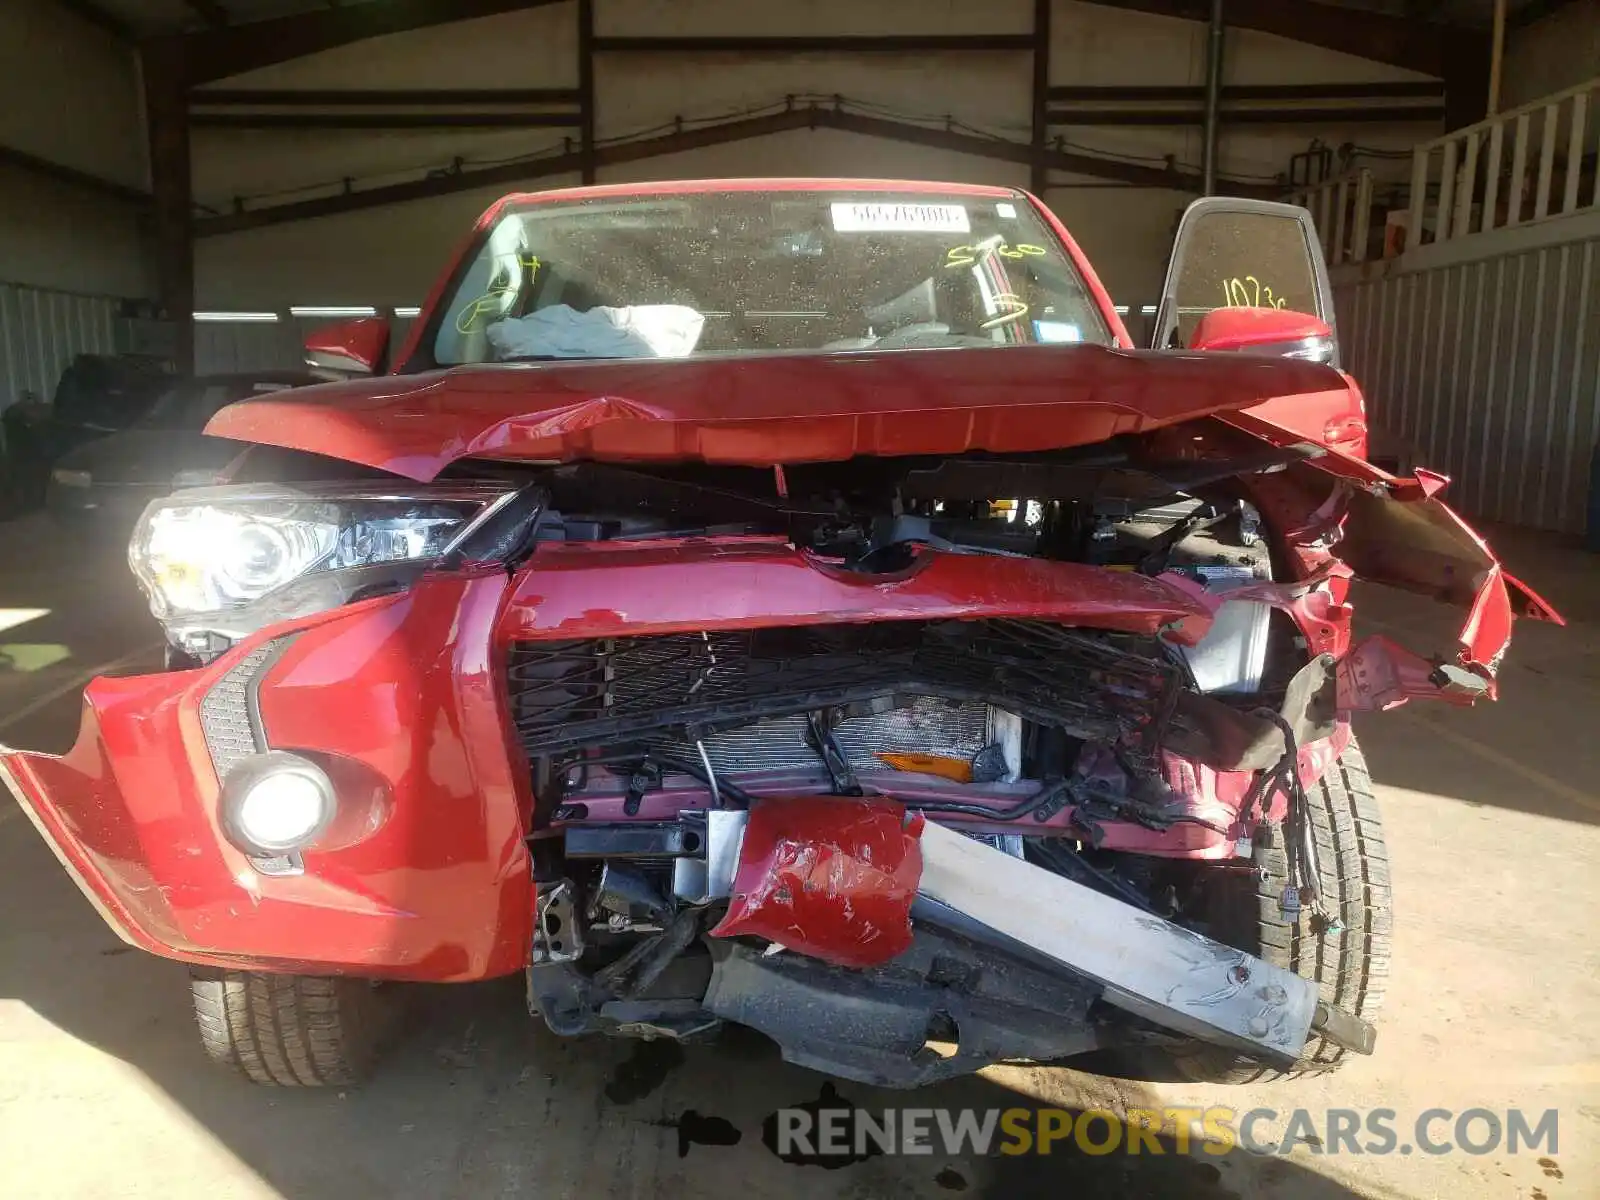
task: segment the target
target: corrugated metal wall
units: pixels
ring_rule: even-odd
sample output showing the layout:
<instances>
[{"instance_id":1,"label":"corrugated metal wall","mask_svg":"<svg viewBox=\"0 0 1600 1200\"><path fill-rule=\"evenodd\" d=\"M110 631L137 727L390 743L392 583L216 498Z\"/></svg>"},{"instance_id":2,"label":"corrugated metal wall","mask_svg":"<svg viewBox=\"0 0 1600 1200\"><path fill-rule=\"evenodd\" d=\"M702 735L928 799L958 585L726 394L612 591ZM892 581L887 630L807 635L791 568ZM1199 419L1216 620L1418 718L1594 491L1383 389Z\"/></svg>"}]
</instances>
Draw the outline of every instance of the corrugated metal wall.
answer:
<instances>
[{"instance_id":1,"label":"corrugated metal wall","mask_svg":"<svg viewBox=\"0 0 1600 1200\"><path fill-rule=\"evenodd\" d=\"M194 347L196 375L225 374L261 370L292 370L303 366L305 357L296 321L281 318L278 322L201 321L195 323Z\"/></svg>"},{"instance_id":2,"label":"corrugated metal wall","mask_svg":"<svg viewBox=\"0 0 1600 1200\"><path fill-rule=\"evenodd\" d=\"M79 353L115 353L116 316L120 301L102 297L91 297L0 282L0 409L31 393L48 402L64 367Z\"/></svg>"},{"instance_id":3,"label":"corrugated metal wall","mask_svg":"<svg viewBox=\"0 0 1600 1200\"><path fill-rule=\"evenodd\" d=\"M122 301L0 282L0 410L30 394L49 402L64 368L80 353L116 354L122 349L118 314ZM325 319L301 319L285 315L275 322L207 321L195 323L196 374L216 374L275 369L296 369L304 366L303 338L310 331L331 323ZM410 327L412 318L391 318L391 346L398 350Z\"/></svg>"},{"instance_id":4,"label":"corrugated metal wall","mask_svg":"<svg viewBox=\"0 0 1600 1200\"><path fill-rule=\"evenodd\" d=\"M1591 455L1600 433L1600 240L1591 238L1337 287L1338 317L1347 366L1367 394L1371 421L1396 433L1417 451L1417 462L1453 477L1447 497L1455 507L1485 518L1569 532L1584 529Z\"/></svg>"}]
</instances>

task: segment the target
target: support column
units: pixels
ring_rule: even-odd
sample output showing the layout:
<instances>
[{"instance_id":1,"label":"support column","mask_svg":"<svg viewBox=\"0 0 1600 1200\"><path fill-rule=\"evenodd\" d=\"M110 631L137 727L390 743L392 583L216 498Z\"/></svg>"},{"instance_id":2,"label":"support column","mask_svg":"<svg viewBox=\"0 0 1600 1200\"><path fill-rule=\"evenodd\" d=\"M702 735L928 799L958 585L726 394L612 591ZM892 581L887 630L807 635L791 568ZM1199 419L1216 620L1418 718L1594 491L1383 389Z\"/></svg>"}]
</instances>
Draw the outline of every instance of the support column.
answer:
<instances>
[{"instance_id":1,"label":"support column","mask_svg":"<svg viewBox=\"0 0 1600 1200\"><path fill-rule=\"evenodd\" d=\"M181 51L168 43L151 43L142 49L142 67L149 137L158 300L164 316L174 327L174 362L180 373L194 371L194 264L192 222L192 179L186 77Z\"/></svg>"},{"instance_id":2,"label":"support column","mask_svg":"<svg viewBox=\"0 0 1600 1200\"><path fill-rule=\"evenodd\" d=\"M1033 17L1032 136L1033 156L1030 175L1030 190L1043 201L1048 187L1049 170L1045 162L1044 152L1048 143L1048 94L1050 75L1050 56L1051 24L1053 0L1035 0Z\"/></svg>"},{"instance_id":3,"label":"support column","mask_svg":"<svg viewBox=\"0 0 1600 1200\"><path fill-rule=\"evenodd\" d=\"M1488 91L1486 114L1491 117L1499 114L1507 15L1507 0L1494 0Z\"/></svg>"},{"instance_id":4,"label":"support column","mask_svg":"<svg viewBox=\"0 0 1600 1200\"><path fill-rule=\"evenodd\" d=\"M1203 193L1208 196L1216 194L1218 146L1225 29L1223 9L1224 0L1211 0L1204 116L1203 175Z\"/></svg>"},{"instance_id":5,"label":"support column","mask_svg":"<svg viewBox=\"0 0 1600 1200\"><path fill-rule=\"evenodd\" d=\"M1466 31L1450 27L1440 27L1439 38L1446 48L1442 76L1445 87L1445 131L1452 131L1474 124L1497 111L1499 84L1494 78L1494 46L1497 40L1503 47L1503 37L1486 39L1476 31Z\"/></svg>"},{"instance_id":6,"label":"support column","mask_svg":"<svg viewBox=\"0 0 1600 1200\"><path fill-rule=\"evenodd\" d=\"M593 0L578 0L577 11L578 28L577 33L578 76L580 120L581 182L586 185L596 183L595 142L594 17Z\"/></svg>"}]
</instances>

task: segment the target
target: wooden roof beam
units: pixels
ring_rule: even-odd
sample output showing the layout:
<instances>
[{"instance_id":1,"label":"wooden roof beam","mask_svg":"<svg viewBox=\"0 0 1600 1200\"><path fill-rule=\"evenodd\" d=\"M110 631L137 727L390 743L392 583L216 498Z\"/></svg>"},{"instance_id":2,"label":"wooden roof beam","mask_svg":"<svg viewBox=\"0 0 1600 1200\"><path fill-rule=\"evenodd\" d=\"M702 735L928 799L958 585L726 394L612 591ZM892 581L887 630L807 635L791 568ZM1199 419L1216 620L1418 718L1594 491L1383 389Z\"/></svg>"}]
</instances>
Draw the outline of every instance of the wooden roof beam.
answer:
<instances>
[{"instance_id":1,"label":"wooden roof beam","mask_svg":"<svg viewBox=\"0 0 1600 1200\"><path fill-rule=\"evenodd\" d=\"M1331 4L1316 0L1227 0L1224 11L1227 26L1254 30L1441 78L1445 77L1452 54L1480 55L1487 61L1489 31L1436 24L1426 20ZM1209 18L1209 0L1088 0L1101 5L1203 22Z\"/></svg>"},{"instance_id":2,"label":"wooden roof beam","mask_svg":"<svg viewBox=\"0 0 1600 1200\"><path fill-rule=\"evenodd\" d=\"M825 128L1019 164L1040 165L1046 170L1083 174L1136 186L1198 192L1200 175L1188 171L1132 163L1050 147L1039 149L1031 145L828 108L798 108L786 111L705 125L698 128L595 147L593 165L611 167L710 146L744 141L793 130ZM436 197L498 185L515 186L581 171L586 158L576 142L564 153L477 169L439 172L420 179L345 192L202 219L193 223L196 237L212 236ZM1229 192L1270 197L1282 190L1272 186L1224 180Z\"/></svg>"},{"instance_id":3,"label":"wooden roof beam","mask_svg":"<svg viewBox=\"0 0 1600 1200\"><path fill-rule=\"evenodd\" d=\"M93 0L55 0L57 6L99 29L123 41L130 42L134 41L136 36L131 26L121 18L104 8Z\"/></svg>"},{"instance_id":4,"label":"wooden roof beam","mask_svg":"<svg viewBox=\"0 0 1600 1200\"><path fill-rule=\"evenodd\" d=\"M170 45L181 57L187 86L191 87L374 37L566 2L562 0L386 0L379 2L315 10L243 24L209 28L187 34L170 35L154 40Z\"/></svg>"},{"instance_id":5,"label":"wooden roof beam","mask_svg":"<svg viewBox=\"0 0 1600 1200\"><path fill-rule=\"evenodd\" d=\"M214 28L226 27L230 23L228 13L217 0L183 0L186 6L208 25Z\"/></svg>"}]
</instances>

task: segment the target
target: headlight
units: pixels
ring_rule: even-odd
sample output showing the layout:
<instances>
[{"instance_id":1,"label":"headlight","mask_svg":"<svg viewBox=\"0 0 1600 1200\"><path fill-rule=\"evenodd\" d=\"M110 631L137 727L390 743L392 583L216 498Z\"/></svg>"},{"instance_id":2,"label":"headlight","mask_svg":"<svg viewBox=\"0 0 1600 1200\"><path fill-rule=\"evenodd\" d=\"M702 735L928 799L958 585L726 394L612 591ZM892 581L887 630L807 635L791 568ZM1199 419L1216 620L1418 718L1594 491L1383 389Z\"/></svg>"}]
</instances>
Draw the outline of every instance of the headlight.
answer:
<instances>
[{"instance_id":1,"label":"headlight","mask_svg":"<svg viewBox=\"0 0 1600 1200\"><path fill-rule=\"evenodd\" d=\"M92 474L88 471L57 468L52 470L51 475L52 480L57 486L76 488L89 488L92 484Z\"/></svg>"},{"instance_id":2,"label":"headlight","mask_svg":"<svg viewBox=\"0 0 1600 1200\"><path fill-rule=\"evenodd\" d=\"M497 488L437 488L406 495L350 487L320 488L313 494L286 488L238 486L195 489L150 504L138 523L129 548L129 563L149 598L153 613L171 629L204 627L233 636L272 621L340 604L343 583L372 575L376 569L426 564L443 555L460 533L504 491ZM305 587L307 580L322 580L331 586ZM254 619L238 619L254 609Z\"/></svg>"}]
</instances>

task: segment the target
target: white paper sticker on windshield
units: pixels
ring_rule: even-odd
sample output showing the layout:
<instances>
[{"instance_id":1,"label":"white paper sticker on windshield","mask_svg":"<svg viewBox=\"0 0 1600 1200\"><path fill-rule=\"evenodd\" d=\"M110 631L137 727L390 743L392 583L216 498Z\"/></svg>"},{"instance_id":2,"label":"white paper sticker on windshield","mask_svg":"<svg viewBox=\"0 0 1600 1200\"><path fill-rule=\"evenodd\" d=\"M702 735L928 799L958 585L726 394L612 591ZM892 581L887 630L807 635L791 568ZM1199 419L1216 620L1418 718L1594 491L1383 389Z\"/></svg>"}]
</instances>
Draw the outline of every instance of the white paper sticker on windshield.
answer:
<instances>
[{"instance_id":1,"label":"white paper sticker on windshield","mask_svg":"<svg viewBox=\"0 0 1600 1200\"><path fill-rule=\"evenodd\" d=\"M835 202L831 205L833 228L840 232L945 232L968 233L970 229L967 210L961 205L906 202Z\"/></svg>"}]
</instances>

